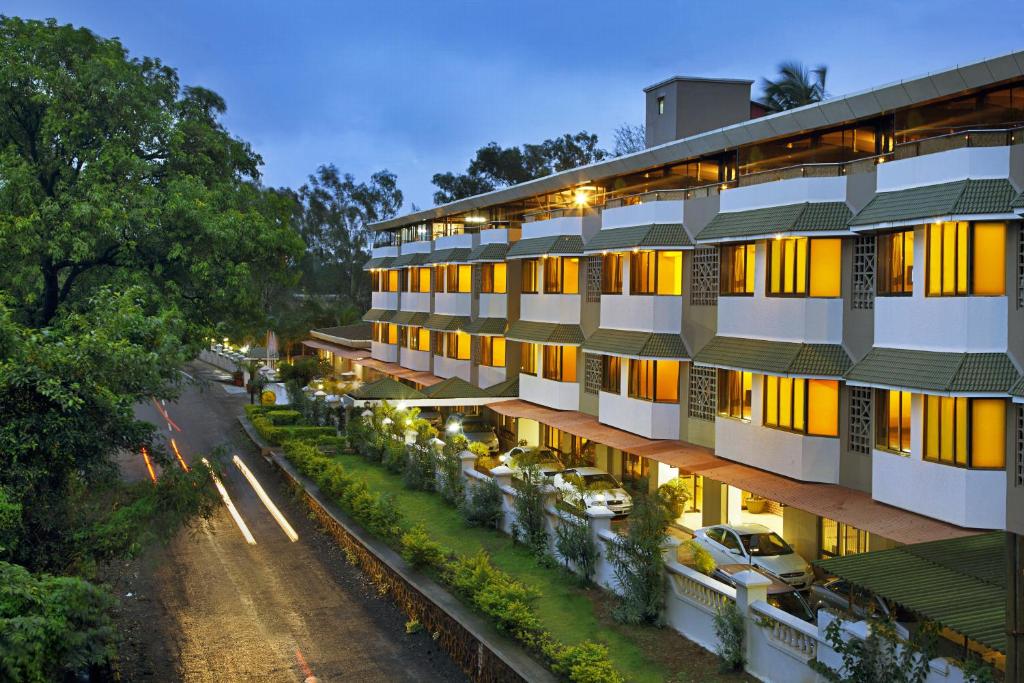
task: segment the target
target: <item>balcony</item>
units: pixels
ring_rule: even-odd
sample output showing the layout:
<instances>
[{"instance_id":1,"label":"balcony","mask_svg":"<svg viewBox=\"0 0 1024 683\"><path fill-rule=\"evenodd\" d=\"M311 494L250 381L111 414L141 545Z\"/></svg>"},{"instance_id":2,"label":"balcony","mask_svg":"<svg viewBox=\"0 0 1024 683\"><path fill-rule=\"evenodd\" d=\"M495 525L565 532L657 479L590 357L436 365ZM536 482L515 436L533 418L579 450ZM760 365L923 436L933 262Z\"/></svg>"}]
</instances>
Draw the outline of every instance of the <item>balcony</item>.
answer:
<instances>
[{"instance_id":1,"label":"balcony","mask_svg":"<svg viewBox=\"0 0 1024 683\"><path fill-rule=\"evenodd\" d=\"M507 318L508 304L508 298L507 294L501 294L481 293L479 296L479 318Z\"/></svg>"},{"instance_id":2,"label":"balcony","mask_svg":"<svg viewBox=\"0 0 1024 683\"><path fill-rule=\"evenodd\" d=\"M402 311L423 312L431 313L431 294L428 292L402 292L400 299L400 306Z\"/></svg>"},{"instance_id":3,"label":"balcony","mask_svg":"<svg viewBox=\"0 0 1024 683\"><path fill-rule=\"evenodd\" d=\"M396 257L399 253L397 244L387 244L389 245L376 246L371 249L371 258L392 257Z\"/></svg>"},{"instance_id":4,"label":"balcony","mask_svg":"<svg viewBox=\"0 0 1024 683\"><path fill-rule=\"evenodd\" d=\"M600 318L602 327L625 330L633 330L657 332L678 333L682 325L682 296L653 296L620 294L622 295L602 295L600 306Z\"/></svg>"},{"instance_id":5,"label":"balcony","mask_svg":"<svg viewBox=\"0 0 1024 683\"><path fill-rule=\"evenodd\" d=\"M374 341L371 344L371 358L385 362L398 362L398 351L399 347L395 344L391 344Z\"/></svg>"},{"instance_id":6,"label":"balcony","mask_svg":"<svg viewBox=\"0 0 1024 683\"><path fill-rule=\"evenodd\" d=\"M811 436L764 427L759 424L726 417L717 417L715 424L715 453L721 457L802 481L834 484L839 482L840 438ZM755 411L754 420L760 420L759 411Z\"/></svg>"},{"instance_id":7,"label":"balcony","mask_svg":"<svg viewBox=\"0 0 1024 683\"><path fill-rule=\"evenodd\" d=\"M545 212L541 214L533 214L538 219L522 223L522 238L527 239L560 235L582 235L585 217L579 209L562 209L551 212ZM591 217L596 221L596 216Z\"/></svg>"},{"instance_id":8,"label":"balcony","mask_svg":"<svg viewBox=\"0 0 1024 683\"><path fill-rule=\"evenodd\" d=\"M877 170L877 193L886 192L920 186L939 184L965 179L1008 178L1010 174L1010 146L992 147L965 147L947 150L921 156L900 159L880 165Z\"/></svg>"},{"instance_id":9,"label":"balcony","mask_svg":"<svg viewBox=\"0 0 1024 683\"><path fill-rule=\"evenodd\" d=\"M684 214L684 203L681 198L673 201L658 200L606 208L602 211L602 229L611 229L651 224L677 224L683 222Z\"/></svg>"},{"instance_id":10,"label":"balcony","mask_svg":"<svg viewBox=\"0 0 1024 683\"><path fill-rule=\"evenodd\" d=\"M598 418L602 423L652 439L679 439L680 403L661 403L631 398L627 396L600 391Z\"/></svg>"},{"instance_id":11,"label":"balcony","mask_svg":"<svg viewBox=\"0 0 1024 683\"><path fill-rule=\"evenodd\" d=\"M846 176L836 176L828 177L808 176L768 183L738 187L721 193L720 212L731 212L752 210L761 208L811 202L846 202Z\"/></svg>"},{"instance_id":12,"label":"balcony","mask_svg":"<svg viewBox=\"0 0 1024 683\"><path fill-rule=\"evenodd\" d=\"M451 235L436 238L433 243L435 252L445 249L460 248L473 248L474 234L466 233Z\"/></svg>"},{"instance_id":13,"label":"balcony","mask_svg":"<svg viewBox=\"0 0 1024 683\"><path fill-rule=\"evenodd\" d=\"M875 346L973 352L1006 352L1008 340L1009 302L1007 296L981 297L928 297L918 293L925 285L915 281L915 294L911 296L880 296L875 298Z\"/></svg>"},{"instance_id":14,"label":"balcony","mask_svg":"<svg viewBox=\"0 0 1024 683\"><path fill-rule=\"evenodd\" d=\"M434 313L441 315L445 315L465 317L470 316L472 305L470 293L453 293L439 292L434 295Z\"/></svg>"},{"instance_id":15,"label":"balcony","mask_svg":"<svg viewBox=\"0 0 1024 683\"><path fill-rule=\"evenodd\" d=\"M479 378L478 385L482 388L487 388L505 380L507 377L506 367L495 367L480 365L478 367Z\"/></svg>"},{"instance_id":16,"label":"balcony","mask_svg":"<svg viewBox=\"0 0 1024 683\"><path fill-rule=\"evenodd\" d=\"M459 377L469 382L471 377L471 360L458 360L438 355L434 355L434 366L433 373L438 376L446 379L455 376Z\"/></svg>"},{"instance_id":17,"label":"balcony","mask_svg":"<svg viewBox=\"0 0 1024 683\"><path fill-rule=\"evenodd\" d=\"M399 310L399 292L372 292L371 297L371 308L390 310Z\"/></svg>"},{"instance_id":18,"label":"balcony","mask_svg":"<svg viewBox=\"0 0 1024 683\"><path fill-rule=\"evenodd\" d=\"M554 323L579 324L581 308L581 296L577 294L550 294L538 293L536 294L523 294L520 298L520 318L523 320Z\"/></svg>"},{"instance_id":19,"label":"balcony","mask_svg":"<svg viewBox=\"0 0 1024 683\"><path fill-rule=\"evenodd\" d=\"M843 300L839 298L802 298L768 297L763 295L764 283L759 277L754 296L720 296L718 302L718 334L724 336L756 338L785 341L838 344L843 342ZM605 308L602 300L602 313Z\"/></svg>"},{"instance_id":20,"label":"balcony","mask_svg":"<svg viewBox=\"0 0 1024 683\"><path fill-rule=\"evenodd\" d=\"M531 375L521 374L519 379L520 391L520 398L540 405L559 410L571 410L575 411L579 409L579 385L575 382L562 382Z\"/></svg>"},{"instance_id":21,"label":"balcony","mask_svg":"<svg viewBox=\"0 0 1024 683\"><path fill-rule=\"evenodd\" d=\"M431 355L429 351L422 351L405 348L401 348L399 364L403 367L413 370L422 371L430 371Z\"/></svg>"},{"instance_id":22,"label":"balcony","mask_svg":"<svg viewBox=\"0 0 1024 683\"><path fill-rule=\"evenodd\" d=\"M877 501L951 523L962 527L982 529L1004 529L1006 518L1006 472L1002 470L974 470L925 461L914 455L907 456L874 449L872 460L872 497Z\"/></svg>"}]
</instances>

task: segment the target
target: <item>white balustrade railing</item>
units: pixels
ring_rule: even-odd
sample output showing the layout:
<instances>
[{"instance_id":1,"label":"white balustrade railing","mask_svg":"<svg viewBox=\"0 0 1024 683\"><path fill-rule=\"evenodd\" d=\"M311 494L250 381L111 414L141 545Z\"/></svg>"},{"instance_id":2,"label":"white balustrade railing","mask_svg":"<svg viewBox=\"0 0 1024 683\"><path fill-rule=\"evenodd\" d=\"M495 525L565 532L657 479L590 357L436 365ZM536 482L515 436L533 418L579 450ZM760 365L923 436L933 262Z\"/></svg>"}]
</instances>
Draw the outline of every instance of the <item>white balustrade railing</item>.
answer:
<instances>
[{"instance_id":1,"label":"white balustrade railing","mask_svg":"<svg viewBox=\"0 0 1024 683\"><path fill-rule=\"evenodd\" d=\"M756 601L749 606L756 618L756 623L765 633L771 643L793 655L808 661L816 659L818 644L818 631L817 627L790 615L761 601Z\"/></svg>"}]
</instances>

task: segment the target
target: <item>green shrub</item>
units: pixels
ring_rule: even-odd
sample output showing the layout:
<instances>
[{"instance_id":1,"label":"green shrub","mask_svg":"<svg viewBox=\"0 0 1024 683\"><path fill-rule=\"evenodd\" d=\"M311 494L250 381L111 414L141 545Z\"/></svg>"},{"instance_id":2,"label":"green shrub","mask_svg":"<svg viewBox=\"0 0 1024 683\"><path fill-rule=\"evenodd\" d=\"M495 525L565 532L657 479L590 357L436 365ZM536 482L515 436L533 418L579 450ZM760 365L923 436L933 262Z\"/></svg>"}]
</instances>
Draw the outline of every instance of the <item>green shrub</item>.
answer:
<instances>
[{"instance_id":1,"label":"green shrub","mask_svg":"<svg viewBox=\"0 0 1024 683\"><path fill-rule=\"evenodd\" d=\"M548 549L548 536L546 528L543 494L544 478L536 464L523 465L521 478L518 482L514 505L516 513L516 520L512 526L513 536L519 541L527 545L538 556L546 554Z\"/></svg>"},{"instance_id":2,"label":"green shrub","mask_svg":"<svg viewBox=\"0 0 1024 683\"><path fill-rule=\"evenodd\" d=\"M412 529L402 534L400 541L401 555L409 564L416 568L431 567L441 567L446 553L440 544L431 539L423 525L418 525Z\"/></svg>"},{"instance_id":3,"label":"green shrub","mask_svg":"<svg viewBox=\"0 0 1024 683\"><path fill-rule=\"evenodd\" d=\"M406 467L407 456L406 449L406 444L402 441L391 439L387 439L384 445L382 462L387 470L396 474L403 472Z\"/></svg>"},{"instance_id":4,"label":"green shrub","mask_svg":"<svg viewBox=\"0 0 1024 683\"><path fill-rule=\"evenodd\" d=\"M745 619L734 602L728 601L720 604L714 617L714 628L718 643L716 650L720 660L720 669L724 672L737 671L743 668L745 661L744 637L745 631Z\"/></svg>"},{"instance_id":5,"label":"green shrub","mask_svg":"<svg viewBox=\"0 0 1024 683\"><path fill-rule=\"evenodd\" d=\"M316 446L323 452L329 454L338 454L344 452L348 447L348 439L344 436L322 436L316 439Z\"/></svg>"},{"instance_id":6,"label":"green shrub","mask_svg":"<svg viewBox=\"0 0 1024 683\"><path fill-rule=\"evenodd\" d=\"M262 439L272 445L277 445L277 428L273 426L271 422L263 416L254 416L250 421L252 425Z\"/></svg>"},{"instance_id":7,"label":"green shrub","mask_svg":"<svg viewBox=\"0 0 1024 683\"><path fill-rule=\"evenodd\" d=\"M459 508L464 518L469 526L480 526L499 529L503 515L503 507L502 492L496 480L489 478L487 480L470 487Z\"/></svg>"},{"instance_id":8,"label":"green shrub","mask_svg":"<svg viewBox=\"0 0 1024 683\"><path fill-rule=\"evenodd\" d=\"M570 514L563 517L561 523L556 528L555 546L559 554L565 561L567 566L570 562L575 566L580 577L584 583L590 583L596 571L598 558L598 552L588 522Z\"/></svg>"},{"instance_id":9,"label":"green shrub","mask_svg":"<svg viewBox=\"0 0 1024 683\"><path fill-rule=\"evenodd\" d=\"M270 420L270 422L276 426L287 425L294 425L300 422L302 416L297 410L275 410L264 413L265 417Z\"/></svg>"},{"instance_id":10,"label":"green shrub","mask_svg":"<svg viewBox=\"0 0 1024 683\"><path fill-rule=\"evenodd\" d=\"M685 513L686 505L690 498L690 494L683 479L678 477L663 484L657 489L657 493L666 507L670 512L673 519L677 519Z\"/></svg>"},{"instance_id":11,"label":"green shrub","mask_svg":"<svg viewBox=\"0 0 1024 683\"><path fill-rule=\"evenodd\" d=\"M471 442L464 450L468 450L478 457L486 457L490 455L490 449L484 444L480 442Z\"/></svg>"},{"instance_id":12,"label":"green shrub","mask_svg":"<svg viewBox=\"0 0 1024 683\"><path fill-rule=\"evenodd\" d=\"M607 647L590 641L586 641L577 645L567 646L555 643L545 649L544 653L550 661L552 671L575 683L623 683L624 679L614 668L610 661Z\"/></svg>"},{"instance_id":13,"label":"green shrub","mask_svg":"<svg viewBox=\"0 0 1024 683\"><path fill-rule=\"evenodd\" d=\"M440 492L443 499L450 504L457 506L463 500L465 487L462 472L461 454L470 445L464 435L458 434L453 434L448 437L440 455L438 465L440 484Z\"/></svg>"},{"instance_id":14,"label":"green shrub","mask_svg":"<svg viewBox=\"0 0 1024 683\"><path fill-rule=\"evenodd\" d=\"M274 432L278 444L282 444L287 441L294 440L309 440L314 441L321 437L327 436L330 437L336 436L336 430L332 427L313 426L303 425L289 425L287 426L274 427Z\"/></svg>"},{"instance_id":15,"label":"green shrub","mask_svg":"<svg viewBox=\"0 0 1024 683\"><path fill-rule=\"evenodd\" d=\"M541 633L540 621L530 604L538 595L534 590L494 567L483 550L475 555L457 558L446 565L444 575L447 582L469 599L472 604L494 620L499 629L521 640L532 641Z\"/></svg>"},{"instance_id":16,"label":"green shrub","mask_svg":"<svg viewBox=\"0 0 1024 683\"><path fill-rule=\"evenodd\" d=\"M415 444L408 447L403 474L403 481L406 487L415 490L433 491L436 487L436 462L433 449L429 447L422 447Z\"/></svg>"},{"instance_id":17,"label":"green shrub","mask_svg":"<svg viewBox=\"0 0 1024 683\"><path fill-rule=\"evenodd\" d=\"M713 557L710 553L704 546L692 539L685 542L685 547L690 551L693 565L695 569L705 575L710 576L716 568L716 563Z\"/></svg>"},{"instance_id":18,"label":"green shrub","mask_svg":"<svg viewBox=\"0 0 1024 683\"><path fill-rule=\"evenodd\" d=\"M269 406L248 404L244 406L245 416L251 420L254 417L263 415L270 411L286 409L286 406L279 406L273 405Z\"/></svg>"},{"instance_id":19,"label":"green shrub","mask_svg":"<svg viewBox=\"0 0 1024 683\"><path fill-rule=\"evenodd\" d=\"M627 535L608 546L608 555L621 591L620 601L614 612L615 619L625 623L636 624L646 623L655 624L660 623L664 597L664 560L661 547L664 541L670 514L657 496L642 497L632 511Z\"/></svg>"}]
</instances>

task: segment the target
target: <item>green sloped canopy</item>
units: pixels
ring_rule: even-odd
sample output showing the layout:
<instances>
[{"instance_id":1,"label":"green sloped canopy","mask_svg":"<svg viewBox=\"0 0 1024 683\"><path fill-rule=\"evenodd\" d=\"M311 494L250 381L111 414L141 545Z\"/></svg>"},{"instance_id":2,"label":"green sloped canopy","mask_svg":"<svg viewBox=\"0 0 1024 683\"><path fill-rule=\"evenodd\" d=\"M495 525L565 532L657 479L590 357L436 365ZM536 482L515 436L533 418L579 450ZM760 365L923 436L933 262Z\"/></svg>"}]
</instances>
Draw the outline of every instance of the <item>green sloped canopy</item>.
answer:
<instances>
[{"instance_id":1,"label":"green sloped canopy","mask_svg":"<svg viewBox=\"0 0 1024 683\"><path fill-rule=\"evenodd\" d=\"M429 387L425 388L420 392L430 399L440 399L481 398L490 397L487 391L474 385L459 377L451 377Z\"/></svg>"},{"instance_id":2,"label":"green sloped canopy","mask_svg":"<svg viewBox=\"0 0 1024 683\"><path fill-rule=\"evenodd\" d=\"M466 263L470 252L470 248L452 248L448 249L444 249L433 252L425 262L428 264Z\"/></svg>"},{"instance_id":3,"label":"green sloped canopy","mask_svg":"<svg viewBox=\"0 0 1024 683\"><path fill-rule=\"evenodd\" d=\"M472 335L484 335L499 336L504 335L507 325L507 320L503 318L477 318L466 325L464 331Z\"/></svg>"},{"instance_id":4,"label":"green sloped canopy","mask_svg":"<svg viewBox=\"0 0 1024 683\"><path fill-rule=\"evenodd\" d=\"M386 269L391 267L391 265L395 259L395 257L376 257L368 260L363 266L363 270L382 269Z\"/></svg>"},{"instance_id":5,"label":"green sloped canopy","mask_svg":"<svg viewBox=\"0 0 1024 683\"><path fill-rule=\"evenodd\" d=\"M841 345L787 342L720 336L716 336L694 356L694 362L700 365L736 369L775 375L832 378L840 379L853 363Z\"/></svg>"},{"instance_id":6,"label":"green sloped canopy","mask_svg":"<svg viewBox=\"0 0 1024 683\"><path fill-rule=\"evenodd\" d=\"M601 230L585 244L584 251L590 253L609 251L625 251L633 249L688 249L694 246L682 224L653 224Z\"/></svg>"},{"instance_id":7,"label":"green sloped canopy","mask_svg":"<svg viewBox=\"0 0 1024 683\"><path fill-rule=\"evenodd\" d=\"M1017 382L1019 375L1010 358L1005 353L976 353L942 352L876 347L846 373L846 379L850 384L956 394L981 393L1007 394Z\"/></svg>"},{"instance_id":8,"label":"green sloped canopy","mask_svg":"<svg viewBox=\"0 0 1024 683\"><path fill-rule=\"evenodd\" d=\"M388 268L395 269L422 265L427 261L428 253L413 253L397 256Z\"/></svg>"},{"instance_id":9,"label":"green sloped canopy","mask_svg":"<svg viewBox=\"0 0 1024 683\"><path fill-rule=\"evenodd\" d=\"M712 220L695 238L700 242L724 241L783 234L797 234L839 232L846 232L852 213L844 202L806 202L802 203L734 212L719 213Z\"/></svg>"},{"instance_id":10,"label":"green sloped canopy","mask_svg":"<svg viewBox=\"0 0 1024 683\"><path fill-rule=\"evenodd\" d=\"M361 322L348 325L325 328L312 329L311 331L339 339L369 341L372 336L372 326Z\"/></svg>"},{"instance_id":11,"label":"green sloped canopy","mask_svg":"<svg viewBox=\"0 0 1024 683\"><path fill-rule=\"evenodd\" d=\"M681 335L677 334L634 331L600 328L582 344L583 351L628 357L684 360L690 357Z\"/></svg>"},{"instance_id":12,"label":"green sloped canopy","mask_svg":"<svg viewBox=\"0 0 1024 683\"><path fill-rule=\"evenodd\" d=\"M425 312L420 312L398 311L390 321L396 324L408 326L422 326L431 315Z\"/></svg>"},{"instance_id":13,"label":"green sloped canopy","mask_svg":"<svg viewBox=\"0 0 1024 683\"><path fill-rule=\"evenodd\" d=\"M903 546L885 550L849 555L816 562L824 570L885 598L991 648L1006 653L1006 615L1007 593L1005 547L1002 532L984 534Z\"/></svg>"},{"instance_id":14,"label":"green sloped canopy","mask_svg":"<svg viewBox=\"0 0 1024 683\"><path fill-rule=\"evenodd\" d=\"M431 314L424 322L421 327L436 331L454 331L463 330L469 322L469 318L465 316L456 316L436 314Z\"/></svg>"},{"instance_id":15,"label":"green sloped canopy","mask_svg":"<svg viewBox=\"0 0 1024 683\"><path fill-rule=\"evenodd\" d=\"M1015 397L1015 399L1024 399L1024 376L1011 388L1011 395Z\"/></svg>"},{"instance_id":16,"label":"green sloped canopy","mask_svg":"<svg viewBox=\"0 0 1024 683\"><path fill-rule=\"evenodd\" d=\"M512 259L531 258L546 255L580 255L583 251L583 244L581 235L554 235L550 236L525 239L517 241L510 246L507 252L506 259Z\"/></svg>"},{"instance_id":17,"label":"green sloped canopy","mask_svg":"<svg viewBox=\"0 0 1024 683\"><path fill-rule=\"evenodd\" d=\"M580 346L584 340L584 335L579 325L524 321L520 320L512 323L505 335L507 339L535 343L574 346Z\"/></svg>"},{"instance_id":18,"label":"green sloped canopy","mask_svg":"<svg viewBox=\"0 0 1024 683\"><path fill-rule=\"evenodd\" d=\"M347 394L356 400L387 400L391 401L402 400L413 400L426 398L423 393L403 383L387 377L362 385Z\"/></svg>"},{"instance_id":19,"label":"green sloped canopy","mask_svg":"<svg viewBox=\"0 0 1024 683\"><path fill-rule=\"evenodd\" d=\"M519 396L519 378L517 377L500 382L485 389L489 396L497 398L515 398Z\"/></svg>"},{"instance_id":20,"label":"green sloped canopy","mask_svg":"<svg viewBox=\"0 0 1024 683\"><path fill-rule=\"evenodd\" d=\"M509 247L508 243L493 243L476 246L471 250L467 258L467 262L503 262L506 258Z\"/></svg>"},{"instance_id":21,"label":"green sloped canopy","mask_svg":"<svg viewBox=\"0 0 1024 683\"><path fill-rule=\"evenodd\" d=\"M376 309L372 308L364 314L362 319L367 322L387 322L391 321L396 313L396 311L388 309Z\"/></svg>"},{"instance_id":22,"label":"green sloped canopy","mask_svg":"<svg viewBox=\"0 0 1024 683\"><path fill-rule=\"evenodd\" d=\"M850 222L850 226L859 229L930 222L937 219L960 216L1012 215L1012 204L1017 193L1007 179L992 179L972 180L968 179L877 194Z\"/></svg>"},{"instance_id":23,"label":"green sloped canopy","mask_svg":"<svg viewBox=\"0 0 1024 683\"><path fill-rule=\"evenodd\" d=\"M1016 210L1024 209L1024 192L1019 193L1011 203L1011 207Z\"/></svg>"}]
</instances>

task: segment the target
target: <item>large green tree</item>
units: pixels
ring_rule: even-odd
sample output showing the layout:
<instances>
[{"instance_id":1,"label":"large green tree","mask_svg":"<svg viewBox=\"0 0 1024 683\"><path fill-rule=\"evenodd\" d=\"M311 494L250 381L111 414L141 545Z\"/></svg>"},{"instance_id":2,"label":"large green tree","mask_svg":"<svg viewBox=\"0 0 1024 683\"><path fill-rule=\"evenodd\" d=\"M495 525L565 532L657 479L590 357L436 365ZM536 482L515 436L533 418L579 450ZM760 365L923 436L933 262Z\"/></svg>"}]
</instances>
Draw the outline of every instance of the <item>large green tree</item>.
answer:
<instances>
[{"instance_id":1,"label":"large green tree","mask_svg":"<svg viewBox=\"0 0 1024 683\"><path fill-rule=\"evenodd\" d=\"M827 97L826 86L827 66L822 65L809 69L798 61L786 61L777 65L778 75L775 79L763 78L761 84L763 106L770 112L779 112L818 102Z\"/></svg>"}]
</instances>

